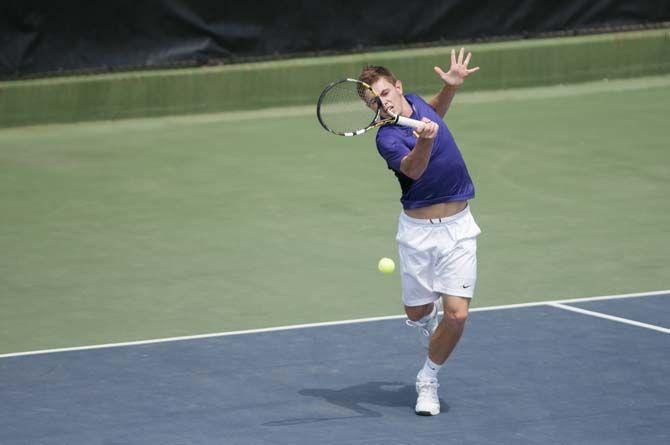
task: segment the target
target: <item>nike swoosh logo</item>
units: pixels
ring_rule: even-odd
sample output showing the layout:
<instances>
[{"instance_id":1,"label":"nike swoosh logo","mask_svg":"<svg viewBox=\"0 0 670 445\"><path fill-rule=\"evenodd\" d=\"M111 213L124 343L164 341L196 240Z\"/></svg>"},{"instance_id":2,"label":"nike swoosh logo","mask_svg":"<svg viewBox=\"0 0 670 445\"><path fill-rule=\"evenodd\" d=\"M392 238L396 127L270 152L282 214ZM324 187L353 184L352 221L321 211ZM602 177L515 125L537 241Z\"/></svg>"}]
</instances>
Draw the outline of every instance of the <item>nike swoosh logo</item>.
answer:
<instances>
[{"instance_id":1,"label":"nike swoosh logo","mask_svg":"<svg viewBox=\"0 0 670 445\"><path fill-rule=\"evenodd\" d=\"M462 287L465 289L471 287L471 285L463 285Z\"/></svg>"}]
</instances>

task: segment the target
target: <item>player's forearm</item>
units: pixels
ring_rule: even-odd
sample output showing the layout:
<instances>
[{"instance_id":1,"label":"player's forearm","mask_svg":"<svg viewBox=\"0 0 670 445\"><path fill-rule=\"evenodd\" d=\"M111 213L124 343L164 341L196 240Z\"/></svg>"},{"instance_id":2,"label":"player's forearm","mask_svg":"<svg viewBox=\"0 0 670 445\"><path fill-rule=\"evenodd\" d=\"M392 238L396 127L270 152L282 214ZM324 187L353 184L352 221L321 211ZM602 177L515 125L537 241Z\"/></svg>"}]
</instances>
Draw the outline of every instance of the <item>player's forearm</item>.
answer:
<instances>
[{"instance_id":1,"label":"player's forearm","mask_svg":"<svg viewBox=\"0 0 670 445\"><path fill-rule=\"evenodd\" d=\"M442 88L433 98L428 101L429 105L433 108L440 117L444 117L457 91L458 87L449 86L445 84Z\"/></svg>"},{"instance_id":2,"label":"player's forearm","mask_svg":"<svg viewBox=\"0 0 670 445\"><path fill-rule=\"evenodd\" d=\"M419 179L427 168L432 150L434 139L425 139L419 138L415 146L409 154L402 159L400 169L403 174L408 177L415 180Z\"/></svg>"}]
</instances>

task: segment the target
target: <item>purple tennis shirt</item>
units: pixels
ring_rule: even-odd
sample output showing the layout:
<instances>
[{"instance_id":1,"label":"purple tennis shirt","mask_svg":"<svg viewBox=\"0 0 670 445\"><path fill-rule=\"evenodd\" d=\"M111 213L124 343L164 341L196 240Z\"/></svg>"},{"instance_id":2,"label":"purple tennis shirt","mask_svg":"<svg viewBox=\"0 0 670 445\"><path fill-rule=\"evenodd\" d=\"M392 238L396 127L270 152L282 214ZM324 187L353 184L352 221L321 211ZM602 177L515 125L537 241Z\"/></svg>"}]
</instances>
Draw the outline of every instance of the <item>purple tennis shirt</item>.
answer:
<instances>
[{"instance_id":1,"label":"purple tennis shirt","mask_svg":"<svg viewBox=\"0 0 670 445\"><path fill-rule=\"evenodd\" d=\"M434 142L429 162L425 171L419 179L413 180L405 175L400 170L401 160L410 153L417 141L411 128L394 125L384 125L378 131L376 137L377 148L380 154L386 161L389 169L393 171L398 179L402 192L401 202L404 209L414 209L444 202L466 200L473 198L475 193L474 187L463 158L448 128L440 116L419 96L408 93L405 97L413 109L412 119L420 120L425 117L438 124L439 130Z\"/></svg>"}]
</instances>

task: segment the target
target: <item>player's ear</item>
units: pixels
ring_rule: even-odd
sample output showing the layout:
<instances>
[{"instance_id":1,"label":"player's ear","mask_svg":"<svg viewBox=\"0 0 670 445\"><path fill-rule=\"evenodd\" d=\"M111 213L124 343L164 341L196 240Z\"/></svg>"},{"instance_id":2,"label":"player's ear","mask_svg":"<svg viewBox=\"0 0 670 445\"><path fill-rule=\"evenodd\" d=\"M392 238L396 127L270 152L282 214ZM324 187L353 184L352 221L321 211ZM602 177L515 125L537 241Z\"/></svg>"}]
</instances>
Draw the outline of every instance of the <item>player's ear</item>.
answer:
<instances>
[{"instance_id":1,"label":"player's ear","mask_svg":"<svg viewBox=\"0 0 670 445\"><path fill-rule=\"evenodd\" d=\"M396 90L401 94L403 94L403 90L402 83L400 80L396 80L395 85Z\"/></svg>"}]
</instances>

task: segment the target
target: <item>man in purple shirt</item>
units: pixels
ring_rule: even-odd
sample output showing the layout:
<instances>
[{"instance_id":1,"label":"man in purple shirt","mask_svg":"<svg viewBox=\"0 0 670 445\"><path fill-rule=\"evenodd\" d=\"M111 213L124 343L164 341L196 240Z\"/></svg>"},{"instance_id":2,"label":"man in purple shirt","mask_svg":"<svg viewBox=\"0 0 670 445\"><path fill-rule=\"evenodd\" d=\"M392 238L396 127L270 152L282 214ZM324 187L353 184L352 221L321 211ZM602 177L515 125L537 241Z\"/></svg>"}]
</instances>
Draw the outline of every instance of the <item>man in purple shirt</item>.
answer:
<instances>
[{"instance_id":1,"label":"man in purple shirt","mask_svg":"<svg viewBox=\"0 0 670 445\"><path fill-rule=\"evenodd\" d=\"M467 68L471 58L471 52L465 58L462 47L457 58L454 49L451 54L451 67L447 73L435 66L435 70L443 83L442 89L427 102L417 95L403 93L403 85L386 67L366 66L358 79L370 85L379 96L385 109L391 113L426 122L421 130L387 124L378 130L376 141L378 151L398 179L402 192L401 202L403 207L399 220L397 239L399 251L403 301L410 326L417 327L428 348L428 356L417 376L416 388L418 394L415 412L420 415L437 415L440 411L437 374L439 370L454 349L462 334L476 281L476 238L481 232L470 212L468 200L474 197L474 187L462 156L448 128L442 119L446 113L458 88L462 85L466 77L480 68ZM437 316L440 306L445 311L441 322Z\"/></svg>"}]
</instances>

